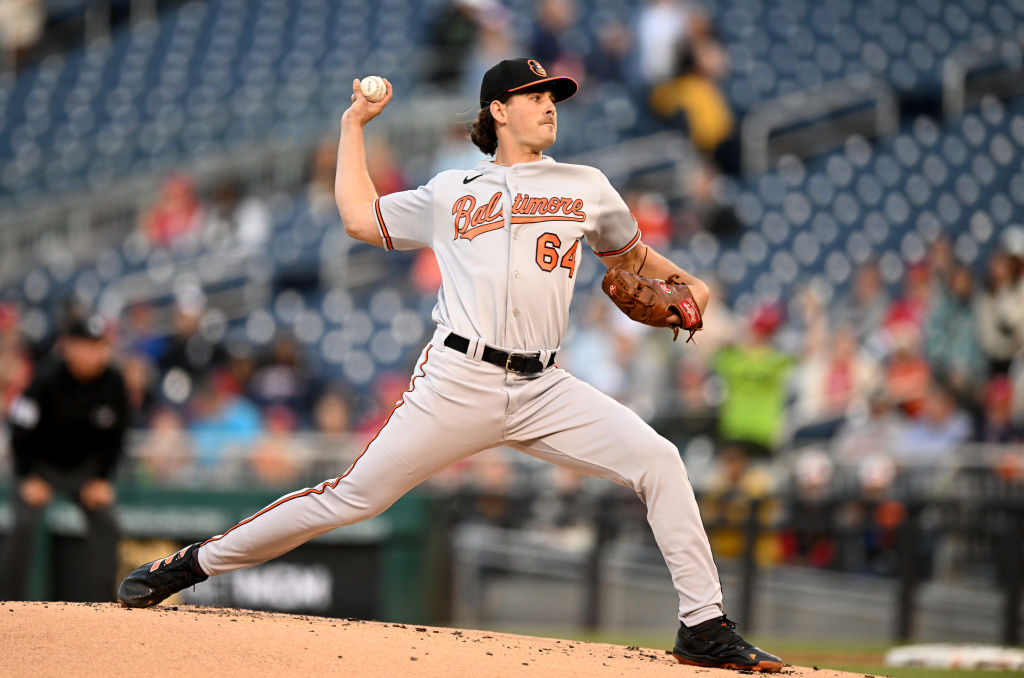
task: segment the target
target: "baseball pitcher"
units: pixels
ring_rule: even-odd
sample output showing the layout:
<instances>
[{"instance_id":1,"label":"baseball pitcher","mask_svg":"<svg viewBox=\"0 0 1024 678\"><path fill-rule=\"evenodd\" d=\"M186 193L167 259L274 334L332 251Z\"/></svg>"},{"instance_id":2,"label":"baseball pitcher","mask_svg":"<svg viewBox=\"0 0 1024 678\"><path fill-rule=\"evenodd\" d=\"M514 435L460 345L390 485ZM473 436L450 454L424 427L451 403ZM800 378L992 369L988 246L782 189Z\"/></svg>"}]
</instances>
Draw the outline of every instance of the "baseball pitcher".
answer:
<instances>
[{"instance_id":1,"label":"baseball pitcher","mask_svg":"<svg viewBox=\"0 0 1024 678\"><path fill-rule=\"evenodd\" d=\"M443 280L432 316L438 328L420 356L407 390L363 452L343 475L283 497L223 533L135 570L122 584L117 597L127 607L146 607L211 576L265 562L333 529L378 515L413 487L440 470L480 450L502 446L634 489L647 508L647 517L678 592L680 625L672 652L680 662L702 666L777 672L782 660L744 641L723 611L721 586L694 496L678 451L629 409L555 365L584 244L610 269L602 287L631 318L656 326L697 331L709 296L705 284L644 244L636 222L605 176L595 168L560 163L543 154L556 140L558 104L576 93L577 83L568 77L550 77L535 59L502 60L483 76L479 112L470 137L487 157L471 170L442 172L417 189L379 197L367 172L363 129L392 99L391 83L380 101L369 101L355 80L351 105L342 118L335 192L345 230L350 236L390 250L430 247L436 254Z\"/></svg>"}]
</instances>

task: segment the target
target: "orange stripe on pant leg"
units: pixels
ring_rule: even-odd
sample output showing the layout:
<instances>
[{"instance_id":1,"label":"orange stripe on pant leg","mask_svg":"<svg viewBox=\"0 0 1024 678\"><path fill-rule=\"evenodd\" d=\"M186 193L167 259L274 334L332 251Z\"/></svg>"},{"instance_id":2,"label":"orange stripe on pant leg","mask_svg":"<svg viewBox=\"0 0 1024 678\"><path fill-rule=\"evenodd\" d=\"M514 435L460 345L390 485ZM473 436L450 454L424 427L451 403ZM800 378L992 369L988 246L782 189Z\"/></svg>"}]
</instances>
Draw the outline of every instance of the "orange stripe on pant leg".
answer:
<instances>
[{"instance_id":1,"label":"orange stripe on pant leg","mask_svg":"<svg viewBox=\"0 0 1024 678\"><path fill-rule=\"evenodd\" d=\"M247 524L256 518L279 506L288 501L314 494L323 494L327 488L335 489L340 482L351 473L357 463L366 453L369 447L379 436L389 422L395 410L405 402L404 395L414 390L416 379L425 375L425 367L432 344L426 348L424 359L418 367L420 374L414 374L410 382L410 387L403 391L401 398L391 410L383 423L374 436L366 445L361 453L353 462L347 471L329 483L325 481L319 488L310 488L298 494L290 495L281 499L244 520L236 524L219 536L215 536L203 542L200 546L219 540L237 528Z\"/></svg>"}]
</instances>

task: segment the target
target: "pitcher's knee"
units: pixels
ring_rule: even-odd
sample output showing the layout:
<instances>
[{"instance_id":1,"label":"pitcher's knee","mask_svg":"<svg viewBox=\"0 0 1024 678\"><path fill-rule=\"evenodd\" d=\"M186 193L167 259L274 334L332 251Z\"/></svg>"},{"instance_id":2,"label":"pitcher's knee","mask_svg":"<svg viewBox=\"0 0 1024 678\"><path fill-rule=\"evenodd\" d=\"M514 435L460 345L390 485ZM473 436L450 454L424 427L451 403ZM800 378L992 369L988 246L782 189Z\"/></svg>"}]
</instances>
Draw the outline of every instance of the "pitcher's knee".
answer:
<instances>
[{"instance_id":1,"label":"pitcher's knee","mask_svg":"<svg viewBox=\"0 0 1024 678\"><path fill-rule=\"evenodd\" d=\"M660 436L652 436L639 454L637 461L637 472L634 480L634 484L638 491L648 486L652 483L675 477L686 479L686 472L677 447L666 439Z\"/></svg>"},{"instance_id":2,"label":"pitcher's knee","mask_svg":"<svg viewBox=\"0 0 1024 678\"><path fill-rule=\"evenodd\" d=\"M340 518L339 526L350 525L374 518L384 512L387 507L363 507L346 510Z\"/></svg>"},{"instance_id":3,"label":"pitcher's knee","mask_svg":"<svg viewBox=\"0 0 1024 678\"><path fill-rule=\"evenodd\" d=\"M355 496L341 498L341 502L336 512L337 527L358 523L378 516L390 507L396 501L392 499L384 499Z\"/></svg>"},{"instance_id":4,"label":"pitcher's knee","mask_svg":"<svg viewBox=\"0 0 1024 678\"><path fill-rule=\"evenodd\" d=\"M665 438L658 435L651 445L651 450L652 464L659 466L666 466L672 468L682 468L682 460L677 446Z\"/></svg>"}]
</instances>

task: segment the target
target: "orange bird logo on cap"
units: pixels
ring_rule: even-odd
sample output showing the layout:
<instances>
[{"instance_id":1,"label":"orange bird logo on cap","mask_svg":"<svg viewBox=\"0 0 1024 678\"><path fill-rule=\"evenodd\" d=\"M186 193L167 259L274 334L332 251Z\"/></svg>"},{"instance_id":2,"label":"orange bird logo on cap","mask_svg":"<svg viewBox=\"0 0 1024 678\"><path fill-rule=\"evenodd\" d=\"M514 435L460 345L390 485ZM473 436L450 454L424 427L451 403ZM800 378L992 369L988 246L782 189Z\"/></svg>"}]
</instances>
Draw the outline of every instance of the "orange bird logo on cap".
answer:
<instances>
[{"instance_id":1,"label":"orange bird logo on cap","mask_svg":"<svg viewBox=\"0 0 1024 678\"><path fill-rule=\"evenodd\" d=\"M538 75L542 77L548 77L545 70L538 61L531 59L527 63L531 70Z\"/></svg>"}]
</instances>

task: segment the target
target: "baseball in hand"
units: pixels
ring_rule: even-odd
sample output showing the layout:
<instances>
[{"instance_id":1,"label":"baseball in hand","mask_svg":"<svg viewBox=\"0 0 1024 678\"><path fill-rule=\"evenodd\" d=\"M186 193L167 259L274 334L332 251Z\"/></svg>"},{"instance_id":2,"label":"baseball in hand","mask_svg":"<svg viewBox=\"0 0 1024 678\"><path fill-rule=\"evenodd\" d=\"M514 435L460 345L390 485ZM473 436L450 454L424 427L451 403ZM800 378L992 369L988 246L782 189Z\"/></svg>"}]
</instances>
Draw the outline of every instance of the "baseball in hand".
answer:
<instances>
[{"instance_id":1,"label":"baseball in hand","mask_svg":"<svg viewBox=\"0 0 1024 678\"><path fill-rule=\"evenodd\" d=\"M362 94L369 102L374 103L381 101L385 97L387 90L384 80L378 76L367 76L360 81L360 89Z\"/></svg>"}]
</instances>

